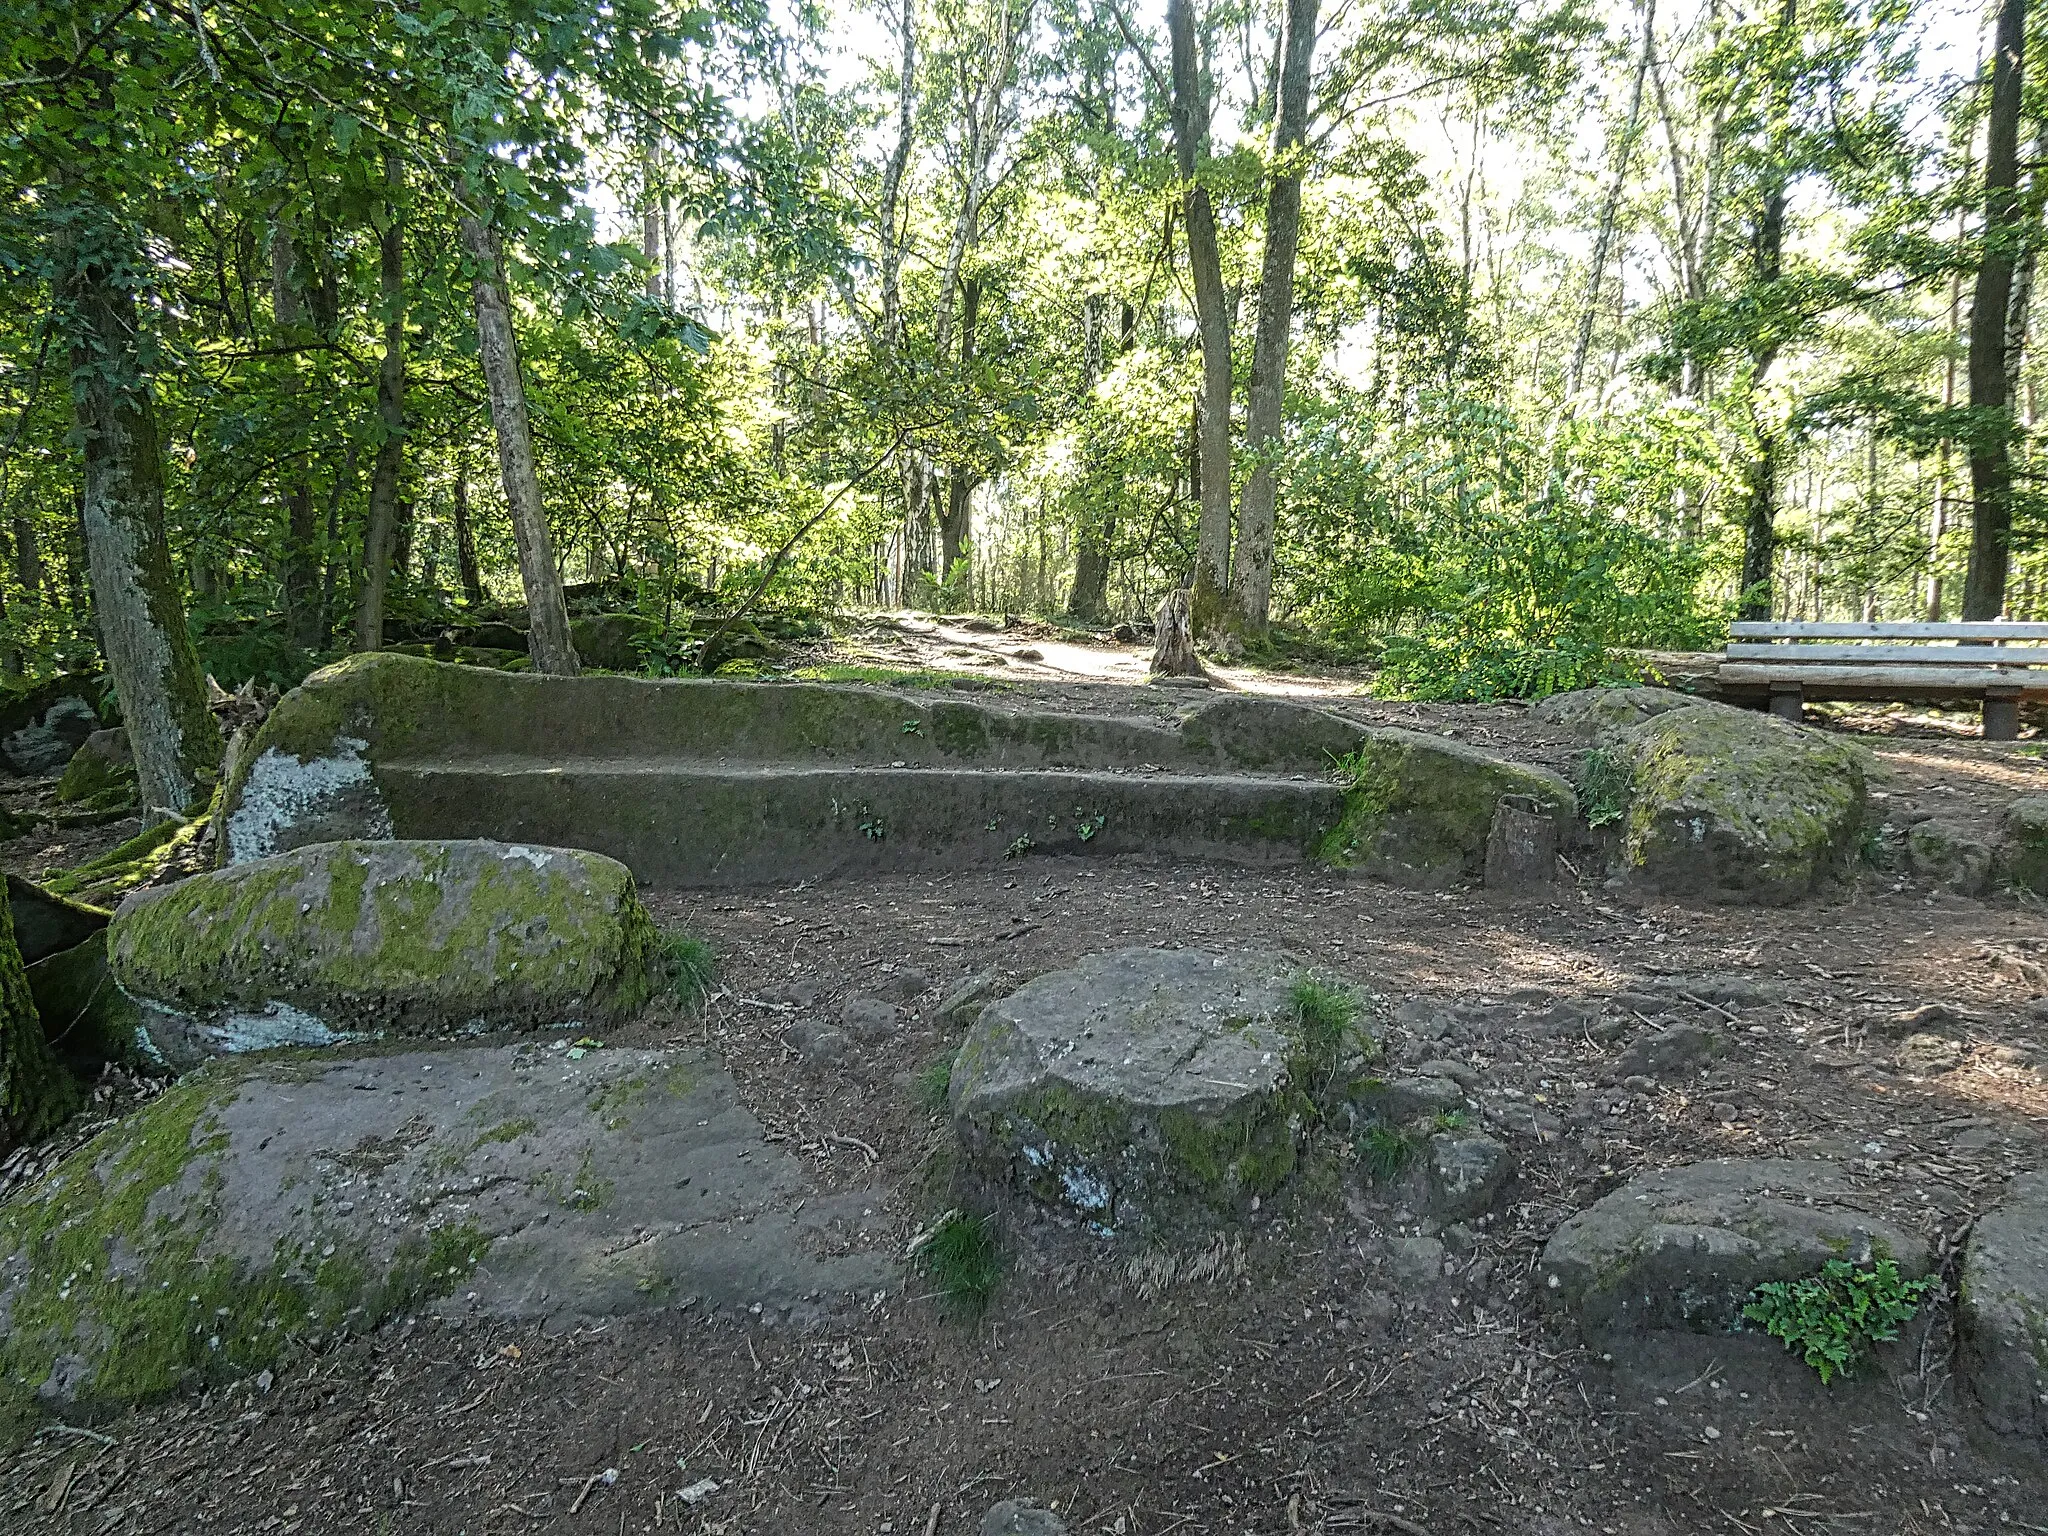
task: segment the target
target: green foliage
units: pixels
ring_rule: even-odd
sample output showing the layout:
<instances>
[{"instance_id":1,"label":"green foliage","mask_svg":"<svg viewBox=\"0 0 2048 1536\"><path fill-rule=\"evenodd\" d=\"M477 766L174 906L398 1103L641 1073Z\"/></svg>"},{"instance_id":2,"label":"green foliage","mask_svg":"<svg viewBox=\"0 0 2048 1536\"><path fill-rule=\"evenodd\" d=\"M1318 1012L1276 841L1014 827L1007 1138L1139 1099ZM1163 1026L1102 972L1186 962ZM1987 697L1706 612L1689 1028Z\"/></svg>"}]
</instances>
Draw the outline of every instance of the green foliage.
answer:
<instances>
[{"instance_id":1,"label":"green foliage","mask_svg":"<svg viewBox=\"0 0 2048 1536\"><path fill-rule=\"evenodd\" d=\"M957 1052L950 1051L928 1063L915 1075L912 1086L914 1102L927 1113L938 1114L947 1109L952 1073Z\"/></svg>"},{"instance_id":2,"label":"green foliage","mask_svg":"<svg viewBox=\"0 0 2048 1536\"><path fill-rule=\"evenodd\" d=\"M1291 1079L1320 1108L1335 1085L1338 1075L1348 1061L1373 1059L1378 1047L1358 1024L1363 1004L1349 989L1305 975L1292 982L1289 999L1293 1017L1290 1032L1294 1053L1289 1065Z\"/></svg>"},{"instance_id":3,"label":"green foliage","mask_svg":"<svg viewBox=\"0 0 2048 1536\"><path fill-rule=\"evenodd\" d=\"M696 1007L708 992L716 967L715 955L707 942L678 930L667 930L661 934L660 947L663 969L673 996L686 1007Z\"/></svg>"},{"instance_id":4,"label":"green foliage","mask_svg":"<svg viewBox=\"0 0 2048 1536\"><path fill-rule=\"evenodd\" d=\"M1895 1261L1883 1257L1866 1270L1841 1259L1828 1260L1819 1274L1795 1281L1770 1282L1757 1287L1743 1309L1743 1318L1762 1324L1766 1332L1800 1354L1827 1384L1838 1374L1852 1374L1866 1362L1874 1344L1896 1341L1900 1327L1914 1316L1920 1303L1939 1287L1934 1275L1906 1281L1900 1276Z\"/></svg>"},{"instance_id":5,"label":"green foliage","mask_svg":"<svg viewBox=\"0 0 2048 1536\"><path fill-rule=\"evenodd\" d=\"M938 1295L964 1317L979 1317L988 1304L1000 1280L1005 1263L992 1216L971 1217L956 1209L943 1214L926 1235L913 1258Z\"/></svg>"},{"instance_id":6,"label":"green foliage","mask_svg":"<svg viewBox=\"0 0 2048 1536\"><path fill-rule=\"evenodd\" d=\"M1395 1127L1376 1122L1366 1126L1354 1139L1354 1152L1369 1182L1380 1186L1391 1183L1415 1160L1419 1150L1416 1138Z\"/></svg>"},{"instance_id":7,"label":"green foliage","mask_svg":"<svg viewBox=\"0 0 2048 1536\"><path fill-rule=\"evenodd\" d=\"M1597 828L1618 821L1626 814L1631 794L1631 774L1626 760L1607 749L1595 748L1580 755L1577 763L1576 786L1580 806L1588 825Z\"/></svg>"}]
</instances>

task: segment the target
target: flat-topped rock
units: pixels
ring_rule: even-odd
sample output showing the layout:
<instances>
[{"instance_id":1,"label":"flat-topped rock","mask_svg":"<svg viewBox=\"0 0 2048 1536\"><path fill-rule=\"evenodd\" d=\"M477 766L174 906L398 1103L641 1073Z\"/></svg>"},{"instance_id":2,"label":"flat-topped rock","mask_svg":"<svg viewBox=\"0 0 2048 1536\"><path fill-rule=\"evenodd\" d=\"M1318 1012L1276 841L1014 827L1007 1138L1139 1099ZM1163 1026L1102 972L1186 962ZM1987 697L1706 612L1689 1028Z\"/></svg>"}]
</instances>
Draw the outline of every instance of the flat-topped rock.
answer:
<instances>
[{"instance_id":1,"label":"flat-topped rock","mask_svg":"<svg viewBox=\"0 0 2048 1536\"><path fill-rule=\"evenodd\" d=\"M124 901L109 930L109 960L120 987L144 1005L149 1041L166 1060L186 1065L209 1054L287 1044L319 1044L360 1033L413 1034L580 1023L595 1029L635 1011L654 993L658 972L657 937L625 866L581 850L479 841L346 841L314 845L136 893Z\"/></svg>"},{"instance_id":2,"label":"flat-topped rock","mask_svg":"<svg viewBox=\"0 0 2048 1536\"><path fill-rule=\"evenodd\" d=\"M820 1196L790 1154L768 1141L718 1060L700 1052L572 1048L562 1040L349 1057L245 1058L211 1064L94 1141L0 1211L0 1397L113 1404L267 1367L302 1342L371 1328L402 1310L565 1323L679 1304L806 1306L890 1283L887 1234L869 1228L873 1196Z\"/></svg>"},{"instance_id":3,"label":"flat-topped rock","mask_svg":"<svg viewBox=\"0 0 2048 1536\"><path fill-rule=\"evenodd\" d=\"M1088 956L1073 968L1040 976L983 1009L956 1058L949 1095L956 1129L970 1159L987 1176L1078 1211L1100 1226L1168 1226L1229 1210L1277 1188L1293 1170L1304 1117L1289 1063L1298 1055L1292 988L1301 968L1276 954L1221 954L1202 950L1125 949Z\"/></svg>"},{"instance_id":4,"label":"flat-topped rock","mask_svg":"<svg viewBox=\"0 0 2048 1536\"><path fill-rule=\"evenodd\" d=\"M1972 1389L1991 1426L2002 1433L2048 1439L2048 1174L2035 1172L2014 1180L1996 1207L1979 1217L1971 1232L1962 1267L1958 1317L1964 1364Z\"/></svg>"},{"instance_id":5,"label":"flat-topped rock","mask_svg":"<svg viewBox=\"0 0 2048 1536\"><path fill-rule=\"evenodd\" d=\"M1834 1257L1867 1264L1875 1257L1891 1257L1907 1279L1928 1273L1931 1255L1922 1237L1862 1208L1867 1198L1838 1164L1782 1159L1727 1159L1702 1162L1643 1175L1565 1221L1547 1243L1537 1274L1548 1300L1571 1311L1591 1331L1657 1328L1715 1331L1739 1327L1743 1302L1759 1283L1808 1277Z\"/></svg>"}]
</instances>

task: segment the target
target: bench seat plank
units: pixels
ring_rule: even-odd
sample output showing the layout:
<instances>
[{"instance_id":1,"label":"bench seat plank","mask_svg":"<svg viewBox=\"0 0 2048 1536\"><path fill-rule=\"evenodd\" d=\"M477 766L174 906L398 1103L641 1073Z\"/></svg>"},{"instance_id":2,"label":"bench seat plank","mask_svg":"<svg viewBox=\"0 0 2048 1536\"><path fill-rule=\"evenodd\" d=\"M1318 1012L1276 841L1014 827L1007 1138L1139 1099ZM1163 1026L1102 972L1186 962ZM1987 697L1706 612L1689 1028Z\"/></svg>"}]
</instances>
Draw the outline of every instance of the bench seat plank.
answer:
<instances>
[{"instance_id":1,"label":"bench seat plank","mask_svg":"<svg viewBox=\"0 0 2048 1536\"><path fill-rule=\"evenodd\" d=\"M2048 673L1987 667L1957 668L1894 666L1865 666L1819 663L1807 665L1737 661L1720 663L1717 675L1722 686L1767 688L1774 683L1796 684L1805 689L1829 691L1858 689L1856 696L1888 697L1907 692L1919 695L1966 694L1993 688L2002 692L2016 690L2027 696L2048 697Z\"/></svg>"},{"instance_id":2,"label":"bench seat plank","mask_svg":"<svg viewBox=\"0 0 2048 1536\"><path fill-rule=\"evenodd\" d=\"M1914 665L1948 664L1977 665L2048 665L2048 646L1995 646L1939 645L1916 646L1730 642L1725 649L1728 660L1783 662L1794 664L1841 661L1874 664L1890 663Z\"/></svg>"},{"instance_id":3,"label":"bench seat plank","mask_svg":"<svg viewBox=\"0 0 2048 1536\"><path fill-rule=\"evenodd\" d=\"M2048 640L2048 622L1898 622L1882 623L1778 621L1737 621L1730 625L1731 638L1742 640L1785 639L1817 639Z\"/></svg>"}]
</instances>

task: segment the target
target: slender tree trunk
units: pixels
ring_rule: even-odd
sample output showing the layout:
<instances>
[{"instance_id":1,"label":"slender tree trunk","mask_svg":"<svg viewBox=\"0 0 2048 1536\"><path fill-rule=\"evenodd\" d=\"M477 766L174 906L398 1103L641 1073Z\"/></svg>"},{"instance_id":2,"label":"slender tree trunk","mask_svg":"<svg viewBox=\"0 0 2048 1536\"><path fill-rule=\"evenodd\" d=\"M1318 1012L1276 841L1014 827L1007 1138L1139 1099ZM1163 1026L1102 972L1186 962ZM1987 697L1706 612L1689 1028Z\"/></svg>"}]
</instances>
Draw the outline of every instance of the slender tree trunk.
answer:
<instances>
[{"instance_id":1,"label":"slender tree trunk","mask_svg":"<svg viewBox=\"0 0 2048 1536\"><path fill-rule=\"evenodd\" d=\"M282 564L281 599L287 629L294 643L306 649L317 649L322 641L318 600L319 558L312 489L305 455L295 456L293 473L283 489L286 519ZM306 322L305 298L297 277L297 250L290 216L280 211L273 234L273 317L280 344L289 345L297 341ZM296 378L288 375L284 389L288 396L298 394Z\"/></svg>"},{"instance_id":2,"label":"slender tree trunk","mask_svg":"<svg viewBox=\"0 0 2048 1536\"><path fill-rule=\"evenodd\" d=\"M403 167L395 151L386 151L385 227L380 238L380 298L384 324L384 352L379 371L377 406L379 438L370 481L368 515L364 541L364 571L356 615L355 650L372 652L382 648L384 617L404 455L404 402L405 380L404 328L406 311L403 284Z\"/></svg>"},{"instance_id":3,"label":"slender tree trunk","mask_svg":"<svg viewBox=\"0 0 2048 1536\"><path fill-rule=\"evenodd\" d=\"M1240 503L1237 539L1232 565L1232 588L1238 616L1249 631L1262 634L1268 625L1274 550L1277 486L1274 461L1279 446L1293 305L1294 268L1299 237L1303 153L1308 120L1311 58L1316 34L1318 0L1287 0L1282 39L1282 62L1272 145L1273 173L1269 191L1252 377L1248 392L1246 443L1252 462Z\"/></svg>"},{"instance_id":4,"label":"slender tree trunk","mask_svg":"<svg viewBox=\"0 0 2048 1536\"><path fill-rule=\"evenodd\" d=\"M968 573L965 563L967 543L971 530L971 496L977 482L969 466L955 463L947 475L947 505L940 521L941 552L940 581L950 593L962 586ZM963 381L974 360L981 288L979 280L970 277L962 282L962 310L959 363Z\"/></svg>"},{"instance_id":5,"label":"slender tree trunk","mask_svg":"<svg viewBox=\"0 0 2048 1536\"><path fill-rule=\"evenodd\" d=\"M671 297L666 291L664 251L664 207L661 189L661 151L658 133L650 128L641 149L642 198L641 221L641 251L647 265L645 292L647 299L659 301Z\"/></svg>"},{"instance_id":6,"label":"slender tree trunk","mask_svg":"<svg viewBox=\"0 0 2048 1536\"><path fill-rule=\"evenodd\" d=\"M1196 403L1199 521L1190 599L1196 633L1205 635L1220 627L1227 605L1232 517L1230 412L1234 388L1229 303L1221 272L1219 239L1209 190L1197 180L1208 159L1209 113L1194 25L1193 0L1169 0L1167 15L1172 61L1172 118L1177 172L1183 188L1183 209L1202 363L1202 382Z\"/></svg>"},{"instance_id":7,"label":"slender tree trunk","mask_svg":"<svg viewBox=\"0 0 2048 1536\"><path fill-rule=\"evenodd\" d=\"M207 703L204 679L188 630L165 533L160 445L151 397L139 367L137 305L100 250L83 256L70 249L61 295L75 321L71 342L74 423L84 460L82 513L99 634L129 733L146 819L153 823L186 811L197 800L200 777L218 766L221 740Z\"/></svg>"},{"instance_id":8,"label":"slender tree trunk","mask_svg":"<svg viewBox=\"0 0 2048 1536\"><path fill-rule=\"evenodd\" d=\"M487 380L507 510L512 525L529 615L529 651L535 671L574 676L579 668L534 461L527 405L509 303L498 231L466 214L459 220L463 242L474 266L473 289L481 363Z\"/></svg>"},{"instance_id":9,"label":"slender tree trunk","mask_svg":"<svg viewBox=\"0 0 2048 1536\"><path fill-rule=\"evenodd\" d=\"M1757 421L1757 453L1749 468L1744 521L1744 548L1738 616L1745 620L1765 620L1771 616L1774 563L1778 438L1775 430ZM1781 186L1767 193L1752 242L1753 274L1759 284L1775 283L1782 277L1787 195ZM1754 421L1755 398L1776 358L1778 346L1773 342L1752 355L1751 383L1752 417Z\"/></svg>"},{"instance_id":10,"label":"slender tree trunk","mask_svg":"<svg viewBox=\"0 0 2048 1536\"><path fill-rule=\"evenodd\" d=\"M1993 620L2003 611L2010 556L2011 498L2011 402L2007 394L2006 335L2019 238L2018 135L2024 68L2026 0L2002 0L1995 25L1990 111L1987 118L1983 250L1973 295L1968 362L1969 403L1982 422L1971 444L1972 537L1963 604L1965 621Z\"/></svg>"},{"instance_id":11,"label":"slender tree trunk","mask_svg":"<svg viewBox=\"0 0 2048 1536\"><path fill-rule=\"evenodd\" d=\"M1067 605L1068 612L1076 618L1093 619L1102 615L1110 562L1110 542L1114 533L1114 512L1105 507L1089 506L1077 531L1075 576ZM1101 293L1090 293L1083 301L1083 397L1090 401L1100 376L1105 298Z\"/></svg>"},{"instance_id":12,"label":"slender tree trunk","mask_svg":"<svg viewBox=\"0 0 2048 1536\"><path fill-rule=\"evenodd\" d=\"M1617 147L1613 174L1602 209L1590 264L1587 287L1567 376L1566 397L1567 412L1581 387L1608 260L1638 132L1645 84L1653 60L1655 31L1655 0L1645 0L1642 40L1620 143Z\"/></svg>"},{"instance_id":13,"label":"slender tree trunk","mask_svg":"<svg viewBox=\"0 0 2048 1536\"><path fill-rule=\"evenodd\" d=\"M468 482L469 467L466 457L458 463L453 492L453 516L459 577L466 601L472 607L480 606L484 598L469 507Z\"/></svg>"},{"instance_id":14,"label":"slender tree trunk","mask_svg":"<svg viewBox=\"0 0 2048 1536\"><path fill-rule=\"evenodd\" d=\"M901 0L899 24L902 49L899 82L897 139L884 173L879 215L882 339L892 351L902 345L901 291L902 242L898 224L898 204L901 186L914 142L914 109L916 98L916 61L917 55L916 0Z\"/></svg>"}]
</instances>

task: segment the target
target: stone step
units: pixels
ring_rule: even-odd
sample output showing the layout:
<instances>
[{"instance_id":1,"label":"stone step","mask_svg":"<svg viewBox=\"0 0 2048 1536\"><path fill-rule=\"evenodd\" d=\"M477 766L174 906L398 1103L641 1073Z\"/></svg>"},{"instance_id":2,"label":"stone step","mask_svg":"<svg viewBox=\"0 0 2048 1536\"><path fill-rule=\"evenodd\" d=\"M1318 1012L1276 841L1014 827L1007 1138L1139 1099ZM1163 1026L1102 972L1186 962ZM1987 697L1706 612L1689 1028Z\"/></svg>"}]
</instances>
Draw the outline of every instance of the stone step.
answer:
<instances>
[{"instance_id":1,"label":"stone step","mask_svg":"<svg viewBox=\"0 0 2048 1536\"><path fill-rule=\"evenodd\" d=\"M1023 855L1152 853L1249 865L1285 864L1306 859L1343 814L1343 790L1333 782L1252 775L803 765L721 765L631 758L522 759L501 754L482 758L384 760L375 769L394 835L406 838L492 838L589 849L621 860L645 883L665 885L735 885L891 870L961 868Z\"/></svg>"}]
</instances>

